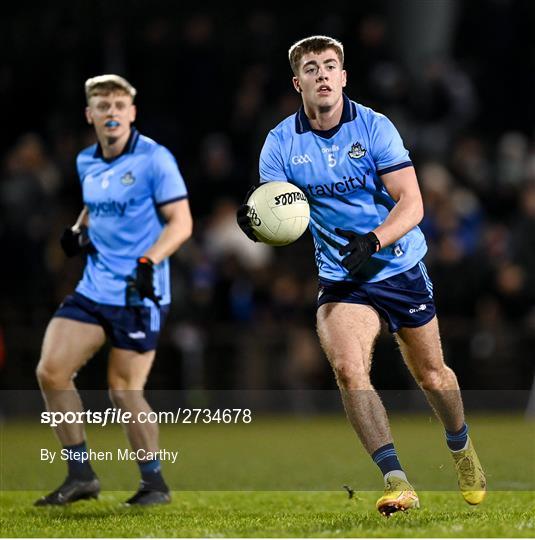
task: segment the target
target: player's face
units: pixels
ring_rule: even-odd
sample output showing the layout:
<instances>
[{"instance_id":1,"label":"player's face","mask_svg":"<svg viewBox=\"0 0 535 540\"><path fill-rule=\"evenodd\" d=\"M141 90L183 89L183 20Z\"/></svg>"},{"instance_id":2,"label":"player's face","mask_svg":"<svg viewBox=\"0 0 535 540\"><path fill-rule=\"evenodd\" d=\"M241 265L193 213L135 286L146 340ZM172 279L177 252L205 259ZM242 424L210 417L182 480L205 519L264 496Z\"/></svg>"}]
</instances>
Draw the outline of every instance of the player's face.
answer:
<instances>
[{"instance_id":1,"label":"player's face","mask_svg":"<svg viewBox=\"0 0 535 540\"><path fill-rule=\"evenodd\" d=\"M312 53L306 54L301 58L298 75L293 78L293 83L296 90L301 93L304 104L310 107L325 109L329 109L339 102L341 98L343 89L346 85L347 77L346 73L334 49L328 49L318 54Z\"/></svg>"},{"instance_id":2,"label":"player's face","mask_svg":"<svg viewBox=\"0 0 535 540\"><path fill-rule=\"evenodd\" d=\"M105 140L112 142L120 139L124 136L129 133L131 124L135 120L136 112L135 104L133 105L131 96L125 93L119 92L114 92L109 94L92 96L86 109L86 117L88 122L94 126L99 141Z\"/></svg>"}]
</instances>

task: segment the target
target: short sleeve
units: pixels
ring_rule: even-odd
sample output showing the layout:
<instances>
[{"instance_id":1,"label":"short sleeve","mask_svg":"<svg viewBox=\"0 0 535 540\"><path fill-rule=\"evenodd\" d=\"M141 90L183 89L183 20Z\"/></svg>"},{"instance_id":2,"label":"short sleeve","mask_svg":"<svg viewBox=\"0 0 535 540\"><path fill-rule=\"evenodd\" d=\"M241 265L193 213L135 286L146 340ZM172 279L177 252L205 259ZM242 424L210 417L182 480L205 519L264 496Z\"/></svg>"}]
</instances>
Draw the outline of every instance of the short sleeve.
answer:
<instances>
[{"instance_id":1,"label":"short sleeve","mask_svg":"<svg viewBox=\"0 0 535 540\"><path fill-rule=\"evenodd\" d=\"M387 117L379 113L375 113L371 133L372 153L377 169L377 175L386 174L412 165L408 151L405 147L401 137L394 125Z\"/></svg>"},{"instance_id":2,"label":"short sleeve","mask_svg":"<svg viewBox=\"0 0 535 540\"><path fill-rule=\"evenodd\" d=\"M259 174L261 181L287 181L288 179L284 169L284 164L279 140L272 130L268 135L260 154L259 163Z\"/></svg>"},{"instance_id":3,"label":"short sleeve","mask_svg":"<svg viewBox=\"0 0 535 540\"><path fill-rule=\"evenodd\" d=\"M86 151L83 151L77 154L76 161L76 168L77 174L79 178L80 183L83 184L88 166L88 160L86 156Z\"/></svg>"},{"instance_id":4,"label":"short sleeve","mask_svg":"<svg viewBox=\"0 0 535 540\"><path fill-rule=\"evenodd\" d=\"M153 194L156 205L161 206L187 197L188 195L186 186L175 159L173 155L164 146L157 146L152 155L153 185Z\"/></svg>"},{"instance_id":5,"label":"short sleeve","mask_svg":"<svg viewBox=\"0 0 535 540\"><path fill-rule=\"evenodd\" d=\"M83 177L84 173L82 168L81 159L81 154L78 154L76 160L76 169L77 173L80 183L83 183Z\"/></svg>"}]
</instances>

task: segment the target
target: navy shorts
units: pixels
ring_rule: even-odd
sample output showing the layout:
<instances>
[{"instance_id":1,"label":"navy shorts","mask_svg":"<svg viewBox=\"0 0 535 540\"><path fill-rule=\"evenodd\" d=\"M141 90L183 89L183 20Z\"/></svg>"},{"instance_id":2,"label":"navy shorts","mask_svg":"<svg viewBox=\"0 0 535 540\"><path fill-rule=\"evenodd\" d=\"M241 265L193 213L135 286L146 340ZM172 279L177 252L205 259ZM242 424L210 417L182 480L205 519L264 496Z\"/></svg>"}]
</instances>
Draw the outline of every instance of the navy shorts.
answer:
<instances>
[{"instance_id":1,"label":"navy shorts","mask_svg":"<svg viewBox=\"0 0 535 540\"><path fill-rule=\"evenodd\" d=\"M156 306L151 307L141 306L117 306L105 304L100 304L75 291L72 295L67 296L53 316L99 325L103 328L113 346L117 348L144 352L156 349L161 328L169 311L169 305L161 306L158 310Z\"/></svg>"},{"instance_id":2,"label":"navy shorts","mask_svg":"<svg viewBox=\"0 0 535 540\"><path fill-rule=\"evenodd\" d=\"M390 331L394 333L404 327L413 328L422 326L428 322L435 316L436 312L433 296L433 288L424 263L420 261L416 266L404 272L378 282L372 283L332 282L320 279L318 299L318 308L322 305L328 303L352 303L372 306L386 322Z\"/></svg>"}]
</instances>

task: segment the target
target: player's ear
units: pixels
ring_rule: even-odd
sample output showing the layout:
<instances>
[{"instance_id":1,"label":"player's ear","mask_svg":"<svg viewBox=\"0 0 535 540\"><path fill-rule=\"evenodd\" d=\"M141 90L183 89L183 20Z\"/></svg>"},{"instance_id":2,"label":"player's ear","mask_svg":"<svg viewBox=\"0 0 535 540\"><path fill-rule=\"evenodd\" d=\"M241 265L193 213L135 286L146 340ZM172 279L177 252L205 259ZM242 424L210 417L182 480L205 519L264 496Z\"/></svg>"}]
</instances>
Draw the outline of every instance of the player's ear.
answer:
<instances>
[{"instance_id":1,"label":"player's ear","mask_svg":"<svg viewBox=\"0 0 535 540\"><path fill-rule=\"evenodd\" d=\"M342 87L346 87L347 83L347 74L346 70L342 70Z\"/></svg>"},{"instance_id":2,"label":"player's ear","mask_svg":"<svg viewBox=\"0 0 535 540\"><path fill-rule=\"evenodd\" d=\"M93 121L91 111L89 106L88 105L85 109L85 113L86 119L88 124L93 124Z\"/></svg>"},{"instance_id":3,"label":"player's ear","mask_svg":"<svg viewBox=\"0 0 535 540\"><path fill-rule=\"evenodd\" d=\"M294 76L292 79L293 85L295 89L298 93L302 93L302 89L301 89L299 80L298 78Z\"/></svg>"},{"instance_id":4,"label":"player's ear","mask_svg":"<svg viewBox=\"0 0 535 540\"><path fill-rule=\"evenodd\" d=\"M133 104L131 105L129 119L132 124L135 121L137 113L137 109L135 105Z\"/></svg>"}]
</instances>

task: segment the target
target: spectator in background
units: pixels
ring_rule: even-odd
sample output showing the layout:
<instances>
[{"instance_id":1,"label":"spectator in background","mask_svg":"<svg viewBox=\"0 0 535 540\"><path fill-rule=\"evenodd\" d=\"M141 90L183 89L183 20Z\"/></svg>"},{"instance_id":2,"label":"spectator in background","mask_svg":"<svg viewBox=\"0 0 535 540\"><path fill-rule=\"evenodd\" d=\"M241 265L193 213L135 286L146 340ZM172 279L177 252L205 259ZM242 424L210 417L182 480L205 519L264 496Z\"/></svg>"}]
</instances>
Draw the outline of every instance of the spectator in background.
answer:
<instances>
[{"instance_id":1,"label":"spectator in background","mask_svg":"<svg viewBox=\"0 0 535 540\"><path fill-rule=\"evenodd\" d=\"M230 152L230 183L245 186L256 168L253 158L260 151L266 131L299 108L299 98L277 74L288 68L281 53L297 26L330 25L343 37L350 56L359 60L359 77L349 77L350 90L395 121L418 167L426 209L424 227L441 311L445 350L451 363L461 359L477 374L479 357L469 356L471 331L486 309L478 307L472 319L472 303L494 305L497 319L490 333L508 332L518 338L522 327L509 327L499 302L498 261L519 266L531 299L534 291L533 222L529 181L535 181L535 141L533 137L533 78L529 79L530 46L529 17L520 17L519 2L492 2L482 24L477 3L458 3L460 23L451 33L454 49L426 72L424 87L415 80L392 45L399 27L386 6L374 1L339 9L325 22L301 11L295 19L277 9L231 10L227 6L203 14L201 8L161 3L150 17L140 4L132 4L126 12L117 4L101 4L81 15L75 3L48 4L45 18L15 5L4 22L5 38L10 45L0 69L0 95L6 106L2 135L3 161L0 183L0 237L7 254L32 263L16 273L12 264L1 266L3 288L1 316L5 329L7 360L2 383L17 388L34 388L33 362L40 349L40 330L46 325L51 308L75 286L82 264L76 260L66 264L56 242L57 232L72 216L72 210L80 195L73 168L77 149L95 143L94 133L69 113L84 100L78 84L80 78L105 66L125 66L148 92L141 96L144 113L137 124L180 156L198 219L193 241L174 258L174 317L191 317L199 328L212 316L214 329L219 324L210 308L219 270L205 227L216 234L226 250L227 240L214 229L211 216L219 213L218 200L222 194L237 205L243 197L225 191L225 182L207 181L203 139L213 133L226 140L224 152ZM59 170L59 189L45 193L25 163L14 173L8 164L21 134L39 133L46 162ZM511 388L532 378L531 352L512 340L510 370L485 369L485 379L473 378L474 384ZM307 235L300 245L270 251L270 267L298 265L301 279L314 280L314 267L303 254L311 241ZM242 277L262 282L261 295L254 299L255 312L272 318L272 291L262 269L246 269ZM467 190L476 201L474 230L457 208L459 189ZM291 318L277 329L280 339L289 339L298 322ZM169 384L170 377L161 377L162 365L156 365L148 385ZM215 351L224 334L205 332L201 338ZM79 374L78 381L101 378L96 366L90 365ZM431 123L444 122L444 132L435 142L433 129L421 129ZM443 170L426 181L423 166L429 163ZM23 102L29 88L39 87L41 99ZM528 336L535 336L535 315L528 315ZM53 64L56 84L43 86ZM496 84L496 65L510 84ZM329 388L330 374L324 375L318 385ZM438 141L444 154L429 156ZM460 111L463 128L459 128L453 111ZM459 354L447 354L455 340ZM199 98L203 107L185 107ZM239 374L227 383L241 385ZM454 272L462 272L463 279L454 281ZM449 176L445 188L440 175ZM218 186L208 194L208 185ZM454 87L460 79L460 92Z\"/></svg>"},{"instance_id":2,"label":"spectator in background","mask_svg":"<svg viewBox=\"0 0 535 540\"><path fill-rule=\"evenodd\" d=\"M38 298L49 301L51 289L50 282L51 277L46 250L59 205L57 197L62 186L62 180L58 168L48 154L40 137L32 132L22 136L6 157L4 178L0 185L0 210L3 226L0 230L3 245L11 260L17 261L17 265L5 265L6 279L2 280L2 284L9 284L2 292L2 296L25 309ZM13 287L12 284L20 281L25 284L21 287Z\"/></svg>"},{"instance_id":3,"label":"spectator in background","mask_svg":"<svg viewBox=\"0 0 535 540\"><path fill-rule=\"evenodd\" d=\"M218 202L223 196L237 201L246 182L242 161L235 154L228 134L213 132L204 136L197 153L198 157L198 165L193 175L192 188L192 207L195 215L202 219L206 217L208 213L213 212Z\"/></svg>"}]
</instances>

